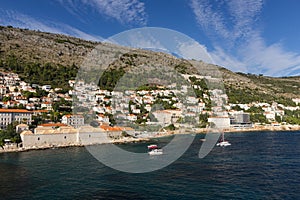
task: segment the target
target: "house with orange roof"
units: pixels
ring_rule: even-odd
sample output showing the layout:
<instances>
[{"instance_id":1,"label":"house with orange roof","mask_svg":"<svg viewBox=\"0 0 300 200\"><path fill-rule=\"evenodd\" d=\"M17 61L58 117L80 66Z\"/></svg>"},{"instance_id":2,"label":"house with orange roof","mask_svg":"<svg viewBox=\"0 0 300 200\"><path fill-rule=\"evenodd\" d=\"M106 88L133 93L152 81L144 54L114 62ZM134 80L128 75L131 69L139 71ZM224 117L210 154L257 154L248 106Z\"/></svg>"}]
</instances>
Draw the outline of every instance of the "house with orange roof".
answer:
<instances>
[{"instance_id":1,"label":"house with orange roof","mask_svg":"<svg viewBox=\"0 0 300 200\"><path fill-rule=\"evenodd\" d=\"M109 123L109 117L103 114L98 114L97 116L97 120L100 122L107 123Z\"/></svg>"},{"instance_id":2,"label":"house with orange roof","mask_svg":"<svg viewBox=\"0 0 300 200\"><path fill-rule=\"evenodd\" d=\"M42 103L41 104L41 108L43 109L47 109L45 110L51 111L52 109L52 103L50 102L44 102Z\"/></svg>"},{"instance_id":3,"label":"house with orange roof","mask_svg":"<svg viewBox=\"0 0 300 200\"><path fill-rule=\"evenodd\" d=\"M128 114L127 117L128 120L131 121L136 121L137 120L137 116L133 114Z\"/></svg>"},{"instance_id":4,"label":"house with orange roof","mask_svg":"<svg viewBox=\"0 0 300 200\"><path fill-rule=\"evenodd\" d=\"M22 96L19 95L19 96L14 97L14 100L19 103L24 105L28 104L28 101L26 97Z\"/></svg>"},{"instance_id":5,"label":"house with orange roof","mask_svg":"<svg viewBox=\"0 0 300 200\"><path fill-rule=\"evenodd\" d=\"M34 110L35 109L35 105L32 103L27 103L26 105L26 109L29 110Z\"/></svg>"},{"instance_id":6,"label":"house with orange roof","mask_svg":"<svg viewBox=\"0 0 300 200\"><path fill-rule=\"evenodd\" d=\"M107 136L111 138L120 138L122 135L123 130L122 127L114 126L114 127L107 125L100 125L100 130L104 130L102 131L106 132Z\"/></svg>"},{"instance_id":7,"label":"house with orange roof","mask_svg":"<svg viewBox=\"0 0 300 200\"><path fill-rule=\"evenodd\" d=\"M7 128L8 125L15 122L29 124L27 125L31 124L32 118L32 112L29 111L25 109L11 109L1 108L0 111L0 128L3 129Z\"/></svg>"}]
</instances>

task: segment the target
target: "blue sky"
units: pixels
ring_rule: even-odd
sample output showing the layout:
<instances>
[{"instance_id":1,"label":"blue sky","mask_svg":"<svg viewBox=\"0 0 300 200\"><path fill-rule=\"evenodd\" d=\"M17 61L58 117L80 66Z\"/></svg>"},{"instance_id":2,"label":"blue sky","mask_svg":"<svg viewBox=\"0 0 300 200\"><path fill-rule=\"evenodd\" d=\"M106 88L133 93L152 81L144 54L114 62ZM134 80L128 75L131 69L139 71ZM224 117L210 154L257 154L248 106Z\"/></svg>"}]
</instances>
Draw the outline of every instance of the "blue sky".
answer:
<instances>
[{"instance_id":1,"label":"blue sky","mask_svg":"<svg viewBox=\"0 0 300 200\"><path fill-rule=\"evenodd\" d=\"M214 63L235 71L276 76L300 75L300 1L296 0L182 0L54 0L50 1L32 0L15 0L11 1L0 0L0 24L18 27L65 34L92 40L103 40L121 32L135 28L146 27L161 27L178 31L194 39L203 46L213 59Z\"/></svg>"}]
</instances>

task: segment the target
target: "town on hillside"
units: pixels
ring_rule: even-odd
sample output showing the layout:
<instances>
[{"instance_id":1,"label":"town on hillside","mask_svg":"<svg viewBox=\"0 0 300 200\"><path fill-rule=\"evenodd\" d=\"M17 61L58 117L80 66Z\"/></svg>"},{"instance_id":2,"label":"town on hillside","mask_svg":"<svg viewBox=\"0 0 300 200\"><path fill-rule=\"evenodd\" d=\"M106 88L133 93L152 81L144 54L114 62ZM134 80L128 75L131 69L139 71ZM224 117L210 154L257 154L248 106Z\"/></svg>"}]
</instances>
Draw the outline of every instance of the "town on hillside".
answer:
<instances>
[{"instance_id":1,"label":"town on hillside","mask_svg":"<svg viewBox=\"0 0 300 200\"><path fill-rule=\"evenodd\" d=\"M275 101L271 103L263 102L254 102L247 104L236 104L228 103L228 98L225 92L219 88L207 88L206 81L216 81L214 77L195 75L182 75L188 84L179 85L173 84L165 86L157 84L147 85L134 90L113 91L101 89L96 85L91 83L86 83L82 80L69 80L70 90L66 91L61 88L54 88L50 85L29 84L21 80L17 74L9 72L0 72L0 143L2 150L19 149L43 148L59 146L84 145L102 143L107 139L113 141L118 139L127 138L139 139L166 133L173 133L181 129L197 132L205 132L208 127L221 128L226 131L243 130L250 130L267 127L276 129L277 127L289 129L300 124L299 119L300 110L298 106L300 99L293 99L294 106L283 105Z\"/></svg>"}]
</instances>

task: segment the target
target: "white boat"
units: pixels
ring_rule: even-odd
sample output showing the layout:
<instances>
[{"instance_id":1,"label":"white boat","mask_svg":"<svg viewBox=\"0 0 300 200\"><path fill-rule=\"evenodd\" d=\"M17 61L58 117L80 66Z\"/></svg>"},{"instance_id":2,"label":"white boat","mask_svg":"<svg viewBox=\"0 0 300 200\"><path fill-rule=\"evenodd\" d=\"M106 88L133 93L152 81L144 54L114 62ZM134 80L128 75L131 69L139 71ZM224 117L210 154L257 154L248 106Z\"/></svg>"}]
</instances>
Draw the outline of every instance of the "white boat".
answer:
<instances>
[{"instance_id":1,"label":"white boat","mask_svg":"<svg viewBox=\"0 0 300 200\"><path fill-rule=\"evenodd\" d=\"M163 154L163 150L161 149L154 149L150 151L147 153L150 155L162 155Z\"/></svg>"},{"instance_id":2,"label":"white boat","mask_svg":"<svg viewBox=\"0 0 300 200\"><path fill-rule=\"evenodd\" d=\"M215 145L218 146L222 146L220 147L230 146L231 144L227 141L224 139L224 133L222 133L222 137L220 141Z\"/></svg>"},{"instance_id":3,"label":"white boat","mask_svg":"<svg viewBox=\"0 0 300 200\"><path fill-rule=\"evenodd\" d=\"M215 145L223 147L226 146L230 146L231 144L227 141L223 141L218 143Z\"/></svg>"}]
</instances>

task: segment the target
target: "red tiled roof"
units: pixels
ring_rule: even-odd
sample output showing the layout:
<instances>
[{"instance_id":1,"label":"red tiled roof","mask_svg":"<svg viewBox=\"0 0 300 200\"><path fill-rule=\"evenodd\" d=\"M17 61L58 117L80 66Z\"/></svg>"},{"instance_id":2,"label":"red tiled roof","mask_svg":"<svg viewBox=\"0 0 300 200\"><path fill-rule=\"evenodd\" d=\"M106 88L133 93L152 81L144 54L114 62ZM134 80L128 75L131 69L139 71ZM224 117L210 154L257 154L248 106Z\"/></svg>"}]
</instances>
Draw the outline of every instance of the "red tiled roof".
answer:
<instances>
[{"instance_id":1,"label":"red tiled roof","mask_svg":"<svg viewBox=\"0 0 300 200\"><path fill-rule=\"evenodd\" d=\"M10 109L0 108L0 114L1 112L4 113L30 113L32 112L25 109Z\"/></svg>"},{"instance_id":2,"label":"red tiled roof","mask_svg":"<svg viewBox=\"0 0 300 200\"><path fill-rule=\"evenodd\" d=\"M116 127L118 126L113 127L105 125L101 125L100 128L106 131L122 131L122 128L120 127Z\"/></svg>"},{"instance_id":3,"label":"red tiled roof","mask_svg":"<svg viewBox=\"0 0 300 200\"><path fill-rule=\"evenodd\" d=\"M66 124L60 123L48 123L44 124L41 124L37 126L48 127L56 127L59 126L57 127L64 126L68 126Z\"/></svg>"},{"instance_id":4,"label":"red tiled roof","mask_svg":"<svg viewBox=\"0 0 300 200\"><path fill-rule=\"evenodd\" d=\"M67 114L62 117L65 117L69 118L77 116L78 117L84 117L82 115L78 114Z\"/></svg>"}]
</instances>

